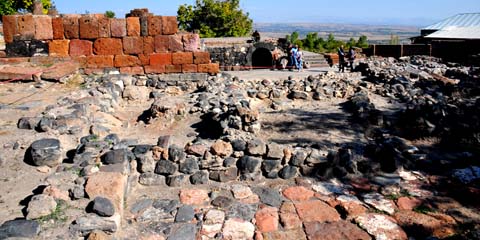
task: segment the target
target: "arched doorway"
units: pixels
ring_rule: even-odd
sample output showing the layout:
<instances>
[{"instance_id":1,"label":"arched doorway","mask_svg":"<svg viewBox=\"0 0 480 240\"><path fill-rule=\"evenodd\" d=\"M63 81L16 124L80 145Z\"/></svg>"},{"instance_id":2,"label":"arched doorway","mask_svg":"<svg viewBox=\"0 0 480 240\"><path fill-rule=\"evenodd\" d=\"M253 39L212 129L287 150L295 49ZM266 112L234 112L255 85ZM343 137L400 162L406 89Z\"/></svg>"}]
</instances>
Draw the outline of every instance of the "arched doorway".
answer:
<instances>
[{"instance_id":1,"label":"arched doorway","mask_svg":"<svg viewBox=\"0 0 480 240\"><path fill-rule=\"evenodd\" d=\"M270 50L269 50L266 48L256 48L252 55L252 66L255 68L271 68L272 66L272 56Z\"/></svg>"}]
</instances>

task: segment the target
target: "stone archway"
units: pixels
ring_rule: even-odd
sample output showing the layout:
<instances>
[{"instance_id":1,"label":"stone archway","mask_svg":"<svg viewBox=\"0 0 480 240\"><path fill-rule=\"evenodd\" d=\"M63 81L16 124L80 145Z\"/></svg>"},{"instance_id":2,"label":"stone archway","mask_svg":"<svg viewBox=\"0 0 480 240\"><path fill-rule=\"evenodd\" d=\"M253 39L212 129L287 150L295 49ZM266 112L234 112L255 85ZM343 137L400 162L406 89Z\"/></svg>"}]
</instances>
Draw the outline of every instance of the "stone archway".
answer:
<instances>
[{"instance_id":1,"label":"stone archway","mask_svg":"<svg viewBox=\"0 0 480 240\"><path fill-rule=\"evenodd\" d=\"M270 50L266 48L256 48L252 55L252 64L253 68L271 68L272 64L272 55Z\"/></svg>"}]
</instances>

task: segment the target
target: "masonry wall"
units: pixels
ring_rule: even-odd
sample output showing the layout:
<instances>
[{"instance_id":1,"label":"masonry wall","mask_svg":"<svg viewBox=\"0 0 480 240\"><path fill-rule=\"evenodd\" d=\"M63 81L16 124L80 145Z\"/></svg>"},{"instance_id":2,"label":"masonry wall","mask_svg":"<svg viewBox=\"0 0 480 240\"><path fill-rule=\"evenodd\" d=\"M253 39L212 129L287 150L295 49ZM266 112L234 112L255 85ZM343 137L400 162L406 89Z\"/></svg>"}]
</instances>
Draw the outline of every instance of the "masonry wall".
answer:
<instances>
[{"instance_id":1,"label":"masonry wall","mask_svg":"<svg viewBox=\"0 0 480 240\"><path fill-rule=\"evenodd\" d=\"M411 44L407 45L370 45L370 47L364 51L367 55L373 55L387 57L393 57L397 58L405 56L418 55L424 55L431 56L432 52L431 45L421 44Z\"/></svg>"},{"instance_id":2,"label":"masonry wall","mask_svg":"<svg viewBox=\"0 0 480 240\"><path fill-rule=\"evenodd\" d=\"M210 62L210 53L199 51L199 34L187 33L179 33L177 27L177 20L175 16L154 16L128 17L124 19L113 19L107 18L102 14L89 14L85 15L73 14L58 16L34 15L15 15L3 16L4 32L7 57L24 57L47 56L57 58L67 58L78 63L80 67L90 72L107 68L119 68L122 73L140 74L159 73L192 73L196 72L213 74L219 72L219 65Z\"/></svg>"}]
</instances>

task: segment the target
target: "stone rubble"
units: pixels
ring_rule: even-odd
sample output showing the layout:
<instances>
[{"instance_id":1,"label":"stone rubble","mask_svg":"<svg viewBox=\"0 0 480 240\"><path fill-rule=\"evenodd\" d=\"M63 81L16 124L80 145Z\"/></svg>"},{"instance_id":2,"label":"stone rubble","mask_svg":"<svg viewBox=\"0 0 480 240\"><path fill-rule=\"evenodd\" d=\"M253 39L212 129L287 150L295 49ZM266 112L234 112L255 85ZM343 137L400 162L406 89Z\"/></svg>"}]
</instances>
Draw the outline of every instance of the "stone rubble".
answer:
<instances>
[{"instance_id":1,"label":"stone rubble","mask_svg":"<svg viewBox=\"0 0 480 240\"><path fill-rule=\"evenodd\" d=\"M193 81L169 80L163 75L131 76L120 74L92 75L85 78L86 88L71 96L58 99L57 105L47 106L42 116L23 117L18 122L18 129L53 132L56 136L68 135L81 137L68 162L61 163L62 150L58 139L42 139L31 145L32 164L53 167L46 181L48 190L33 196L27 209L26 219L36 219L53 214L61 200L80 207L81 211L62 226L69 229L69 238L105 233L125 239L133 238L154 239L402 239L422 237L447 237L470 233L456 232L457 220L450 216L470 208L435 206L435 197L444 196L443 188L455 186L467 196L478 196L479 167L469 158L478 157L474 152L459 155L465 162L444 161L430 169L434 157L430 156L415 143L416 137L451 136L472 147L478 147L477 99L475 93L478 89L468 69L460 66L450 66L426 57L412 57L399 59L368 59L357 68L364 76L357 72L344 74L329 72L299 80L268 80L248 82L226 74L214 76L190 75ZM262 114L254 105L253 101L270 101L272 110L286 107L277 101L327 101L334 98L345 99L345 110L352 114L351 121L363 126L368 143L361 146L361 150L349 145L326 148L322 146L303 144L283 144L266 141L259 136ZM189 114L198 114L210 128L190 142L180 145L171 143L170 136L160 136L156 145L139 144L138 139L122 139L111 130L127 124L114 117L116 108L131 101L143 101L147 99L153 103L138 120L146 125L161 122L167 125L173 119ZM391 112L382 111L370 101L374 93L406 106ZM22 219L18 226L25 226L27 238L44 234L36 222ZM12 221L7 221L0 226L0 236L21 237L25 235L12 229ZM138 189L149 189L152 195L132 200L127 197ZM448 181L436 177L447 172ZM157 194L160 190L169 190L165 197ZM92 212L84 212L88 204L92 204ZM183 100L169 100L173 96L182 96ZM479 214L470 210L472 220ZM455 116L461 119L455 122L450 119ZM48 204L37 203L48 198ZM418 124L411 124L416 117Z\"/></svg>"}]
</instances>

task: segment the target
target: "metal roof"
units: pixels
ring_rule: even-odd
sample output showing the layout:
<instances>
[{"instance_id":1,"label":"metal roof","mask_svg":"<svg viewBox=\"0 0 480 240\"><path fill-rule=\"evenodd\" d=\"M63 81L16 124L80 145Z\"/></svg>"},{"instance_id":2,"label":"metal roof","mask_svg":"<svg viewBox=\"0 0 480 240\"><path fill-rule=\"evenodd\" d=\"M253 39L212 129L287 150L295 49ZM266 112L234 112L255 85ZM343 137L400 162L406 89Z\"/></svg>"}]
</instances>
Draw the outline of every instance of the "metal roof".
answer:
<instances>
[{"instance_id":1,"label":"metal roof","mask_svg":"<svg viewBox=\"0 0 480 240\"><path fill-rule=\"evenodd\" d=\"M424 37L426 38L433 38L454 39L480 39L480 26L459 27L453 26L451 27L446 27L431 34L427 36Z\"/></svg>"},{"instance_id":2,"label":"metal roof","mask_svg":"<svg viewBox=\"0 0 480 240\"><path fill-rule=\"evenodd\" d=\"M440 30L444 28L449 27L455 26L456 27L480 27L480 13L461 13L463 14L458 14L456 15L434 24L423 28L423 30Z\"/></svg>"}]
</instances>

